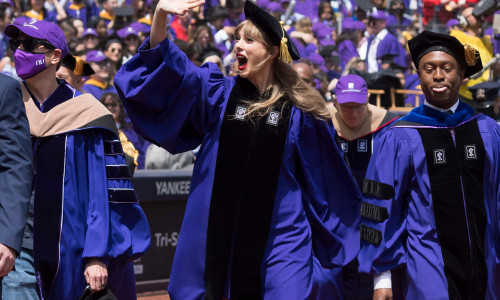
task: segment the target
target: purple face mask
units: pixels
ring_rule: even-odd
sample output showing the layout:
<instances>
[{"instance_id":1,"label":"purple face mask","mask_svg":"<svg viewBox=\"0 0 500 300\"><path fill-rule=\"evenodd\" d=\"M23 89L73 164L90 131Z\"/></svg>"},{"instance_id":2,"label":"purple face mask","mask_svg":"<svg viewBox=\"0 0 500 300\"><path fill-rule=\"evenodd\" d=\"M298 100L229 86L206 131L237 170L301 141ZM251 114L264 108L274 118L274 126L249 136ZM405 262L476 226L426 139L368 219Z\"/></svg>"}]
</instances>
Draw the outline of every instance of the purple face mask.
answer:
<instances>
[{"instance_id":1,"label":"purple face mask","mask_svg":"<svg viewBox=\"0 0 500 300\"><path fill-rule=\"evenodd\" d=\"M45 53L34 53L28 52L18 49L14 52L14 59L17 75L22 79L27 79L34 76L45 69L46 69L45 57Z\"/></svg>"}]
</instances>

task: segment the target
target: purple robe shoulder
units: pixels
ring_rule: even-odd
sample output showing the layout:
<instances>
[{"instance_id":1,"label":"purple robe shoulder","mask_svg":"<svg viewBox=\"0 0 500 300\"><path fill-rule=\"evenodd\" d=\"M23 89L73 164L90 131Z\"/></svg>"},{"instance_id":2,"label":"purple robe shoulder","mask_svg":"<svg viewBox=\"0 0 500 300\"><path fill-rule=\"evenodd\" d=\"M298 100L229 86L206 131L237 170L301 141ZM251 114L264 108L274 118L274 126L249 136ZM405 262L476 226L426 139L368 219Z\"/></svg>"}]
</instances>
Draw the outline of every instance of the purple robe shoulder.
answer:
<instances>
[{"instance_id":1,"label":"purple robe shoulder","mask_svg":"<svg viewBox=\"0 0 500 300\"><path fill-rule=\"evenodd\" d=\"M435 168L440 162L439 151L448 152L450 148L434 150L435 158L428 159L422 136L427 137L437 130L458 131L459 126L475 126L479 132L478 139L484 143L484 174L480 174L483 179L484 206L486 223L483 243L477 247L484 248L484 259L475 258L474 265L486 264L484 272L487 277L480 285L484 284L485 299L496 299L500 297L500 255L500 242L499 203L500 169L498 164L500 155L500 128L495 121L485 116L475 115L460 125L446 127L432 126L425 126L426 134L413 125L401 125L397 123L380 136L375 148L367 170L363 192L361 227L361 248L358 257L361 272L375 274L390 270L401 268L405 270L406 280L404 291L407 299L428 299L432 294L432 299L447 299L453 296L452 291L460 290L460 286L453 286L449 269L463 271L447 259L445 239L436 227L437 222L459 213L444 208L444 214L452 212L446 218L442 218L443 212L436 211L438 194L432 189L437 178ZM450 187L439 185L448 194ZM462 183L462 189L466 191L466 184ZM457 229L452 240L459 234Z\"/></svg>"},{"instance_id":2,"label":"purple robe shoulder","mask_svg":"<svg viewBox=\"0 0 500 300\"><path fill-rule=\"evenodd\" d=\"M280 169L270 230L262 266L264 299L324 299L327 294L335 298L340 292L339 282L334 279L339 275L339 268L332 270L325 269L343 265L354 259L359 249L359 193L334 141L334 130L332 124L317 119L294 107L292 111ZM221 127L226 106L230 93L236 83L236 78L224 78L214 63L207 63L198 68L172 43L166 40L153 49L145 49L148 39L138 53L118 71L114 82L137 132L172 153L178 153L193 149L201 145L194 168L190 193L172 270L169 292L172 299L202 299L205 294L204 270L208 217Z\"/></svg>"},{"instance_id":3,"label":"purple robe shoulder","mask_svg":"<svg viewBox=\"0 0 500 300\"><path fill-rule=\"evenodd\" d=\"M394 56L393 61L397 64L405 67L407 66L406 59L406 54L405 50L402 46L398 41L396 37L389 32L384 39L379 43L377 50L377 60L384 56L389 55Z\"/></svg>"}]
</instances>

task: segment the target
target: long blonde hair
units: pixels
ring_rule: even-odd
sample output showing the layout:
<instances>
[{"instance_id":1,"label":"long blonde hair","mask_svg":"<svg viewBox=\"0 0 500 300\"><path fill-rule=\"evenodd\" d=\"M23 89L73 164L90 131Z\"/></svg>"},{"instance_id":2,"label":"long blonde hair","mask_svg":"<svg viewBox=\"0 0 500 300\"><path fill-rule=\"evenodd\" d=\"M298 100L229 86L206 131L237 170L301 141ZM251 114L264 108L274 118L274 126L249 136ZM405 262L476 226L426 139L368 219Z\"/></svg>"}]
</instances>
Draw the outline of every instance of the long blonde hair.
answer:
<instances>
[{"instance_id":1,"label":"long blonde hair","mask_svg":"<svg viewBox=\"0 0 500 300\"><path fill-rule=\"evenodd\" d=\"M327 108L324 100L318 92L300 78L295 70L288 64L280 60L275 56L273 63L273 82L270 83L269 88L271 92L269 99L251 103L247 111L247 115L258 118L268 114L272 109L283 109L275 107L279 99L284 96L288 97L297 108L301 109L303 112L310 113L317 118L325 120L330 119L330 114ZM259 30L251 21L247 20L237 26L235 32L236 36L242 29L245 36L251 38L255 41L262 43L269 53L273 52L273 45L266 33ZM273 59L271 54L266 59L257 65L254 71L262 68L269 59Z\"/></svg>"}]
</instances>

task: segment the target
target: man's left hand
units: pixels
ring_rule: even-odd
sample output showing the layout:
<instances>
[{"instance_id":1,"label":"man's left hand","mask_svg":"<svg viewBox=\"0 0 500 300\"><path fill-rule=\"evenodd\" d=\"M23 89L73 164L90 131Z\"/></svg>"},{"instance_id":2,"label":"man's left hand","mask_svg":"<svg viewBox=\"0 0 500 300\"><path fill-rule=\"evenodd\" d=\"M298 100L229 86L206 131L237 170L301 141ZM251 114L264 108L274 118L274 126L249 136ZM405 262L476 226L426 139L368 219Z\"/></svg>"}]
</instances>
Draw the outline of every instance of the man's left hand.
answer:
<instances>
[{"instance_id":1,"label":"man's left hand","mask_svg":"<svg viewBox=\"0 0 500 300\"><path fill-rule=\"evenodd\" d=\"M9 247L3 244L0 244L0 277L4 277L5 276L13 269L15 262L16 257L17 255L16 251Z\"/></svg>"}]
</instances>

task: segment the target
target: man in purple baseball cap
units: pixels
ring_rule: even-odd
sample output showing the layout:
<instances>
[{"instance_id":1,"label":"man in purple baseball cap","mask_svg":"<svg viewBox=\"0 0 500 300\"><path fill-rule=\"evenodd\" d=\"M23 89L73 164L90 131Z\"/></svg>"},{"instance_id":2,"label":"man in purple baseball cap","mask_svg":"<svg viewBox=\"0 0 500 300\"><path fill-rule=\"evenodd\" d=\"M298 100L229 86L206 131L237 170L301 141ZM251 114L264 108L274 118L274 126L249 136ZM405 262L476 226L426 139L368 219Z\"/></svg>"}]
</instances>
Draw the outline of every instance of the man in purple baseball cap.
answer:
<instances>
[{"instance_id":1,"label":"man in purple baseball cap","mask_svg":"<svg viewBox=\"0 0 500 300\"><path fill-rule=\"evenodd\" d=\"M136 197L132 187L128 168L117 167L126 164L115 123L109 111L93 95L81 93L64 80L56 79L56 73L68 49L63 31L55 24L43 21L35 21L20 25L8 25L3 33L9 37L18 76L22 78L21 89L33 144L34 175L28 216L20 258L15 263L15 272L3 278L2 291L4 299L38 299L37 293L45 300L68 299L78 299L88 284L93 292L109 288L119 299L134 300L136 296L132 259L139 256L148 249L150 242L150 232L144 214L138 206ZM117 193L108 189L108 182L113 182L113 188L123 192ZM106 164L113 166L115 176L105 172L110 168ZM115 234L122 237L120 241L114 239ZM117 183L112 179L125 178ZM116 207L110 202L121 203Z\"/></svg>"},{"instance_id":2,"label":"man in purple baseball cap","mask_svg":"<svg viewBox=\"0 0 500 300\"><path fill-rule=\"evenodd\" d=\"M377 141L378 137L390 127L397 118L395 114L370 104L368 102L369 95L366 82L362 77L355 75L349 75L340 77L333 91L334 107L330 107L333 123L336 130L336 141L339 147L344 153L344 157L348 161L348 165L360 189L363 187L363 182L372 151L372 145ZM344 280L344 295L346 299L372 299L373 291L373 276L358 273L358 262L356 259L343 268Z\"/></svg>"}]
</instances>

